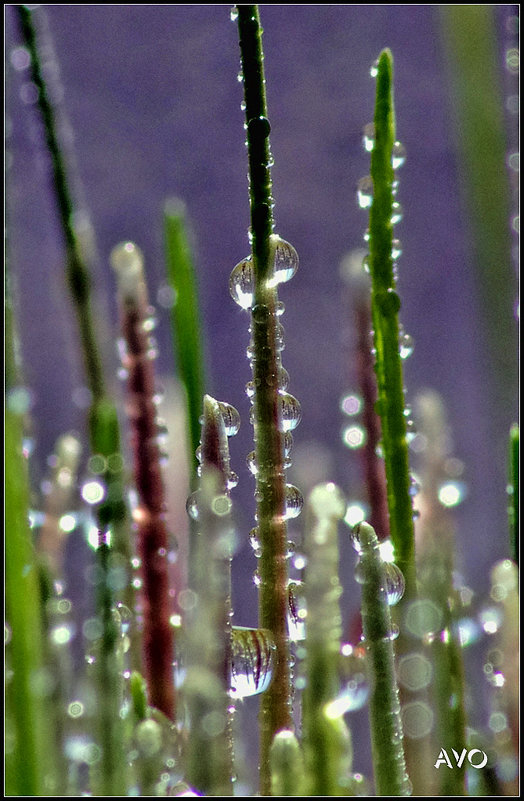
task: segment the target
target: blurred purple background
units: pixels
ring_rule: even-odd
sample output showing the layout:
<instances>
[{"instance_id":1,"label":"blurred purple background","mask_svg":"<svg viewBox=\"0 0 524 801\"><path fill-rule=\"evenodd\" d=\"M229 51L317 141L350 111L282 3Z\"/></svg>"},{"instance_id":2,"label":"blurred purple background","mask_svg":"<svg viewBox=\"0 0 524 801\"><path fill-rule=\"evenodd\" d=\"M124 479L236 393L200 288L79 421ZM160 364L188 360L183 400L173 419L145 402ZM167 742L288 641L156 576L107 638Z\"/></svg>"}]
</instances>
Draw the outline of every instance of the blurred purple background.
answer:
<instances>
[{"instance_id":1,"label":"blurred purple background","mask_svg":"<svg viewBox=\"0 0 524 801\"><path fill-rule=\"evenodd\" d=\"M509 427L517 418L517 397L507 402L486 351L487 338L460 198L457 153L450 117L437 5L261 5L272 152L276 231L295 246L300 256L300 271L279 293L286 306L284 365L290 374L290 390L302 403L303 421L295 433L293 483L305 482L304 467L316 468L315 478L336 480L353 499L360 493L359 458L342 444L340 396L355 386L350 361L352 342L350 299L338 268L349 250L362 247L367 214L356 206L357 179L369 172L369 156L362 147L361 128L372 120L375 86L368 69L384 46L394 53L397 135L406 147L407 161L398 174L404 218L396 230L404 249L398 266L402 324L415 340L414 355L404 363L408 403L423 387L437 390L444 397L454 442L454 454L464 461L468 495L456 512L458 535L457 567L476 593L487 595L491 564L509 554L506 509L506 444ZM228 289L229 272L248 252L249 213L237 31L227 5L80 5L44 6L59 65L64 109L72 129L77 197L92 219L99 257L94 276L101 317L100 332L112 381L117 369L115 285L107 260L112 247L126 238L135 241L145 253L152 303L164 281L162 210L167 197L183 198L192 224L208 362L208 393L237 407L244 424L231 444L232 467L241 477L233 498L237 501L242 547L234 564L236 624L256 625L256 592L251 577L256 565L247 538L254 510L253 481L244 465L251 438L244 384L249 380L247 316L231 300ZM32 389L35 445L33 469L37 481L44 477L47 457L61 432L84 429L85 415L76 390L84 384L73 316L63 277L63 249L38 114L28 101L28 72L13 67L20 40L13 7L6 6L7 217L9 261L15 277L25 381ZM517 148L517 114L510 109L518 78L505 67L505 50L515 46L515 5L494 6L499 38L499 64L509 152ZM174 371L167 311L159 309L159 377L164 378ZM351 580L345 594L345 616L350 614L359 596ZM355 557L342 541L342 565L350 573ZM517 354L514 373L507 381L516 387ZM293 528L300 538L300 517Z\"/></svg>"}]
</instances>

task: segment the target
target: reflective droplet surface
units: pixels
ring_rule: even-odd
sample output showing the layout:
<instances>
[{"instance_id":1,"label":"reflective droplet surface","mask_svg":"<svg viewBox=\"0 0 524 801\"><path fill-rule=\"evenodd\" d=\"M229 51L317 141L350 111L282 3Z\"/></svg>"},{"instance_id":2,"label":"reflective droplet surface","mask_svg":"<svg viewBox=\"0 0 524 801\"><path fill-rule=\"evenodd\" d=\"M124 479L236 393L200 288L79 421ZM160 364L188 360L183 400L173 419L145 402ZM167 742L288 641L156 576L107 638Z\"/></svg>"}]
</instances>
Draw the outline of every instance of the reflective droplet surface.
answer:
<instances>
[{"instance_id":1,"label":"reflective droplet surface","mask_svg":"<svg viewBox=\"0 0 524 801\"><path fill-rule=\"evenodd\" d=\"M226 436L230 437L236 435L240 427L240 416L238 410L230 404L223 402L219 402L218 405L223 418L226 432Z\"/></svg>"},{"instance_id":2,"label":"reflective droplet surface","mask_svg":"<svg viewBox=\"0 0 524 801\"><path fill-rule=\"evenodd\" d=\"M286 392L279 392L280 418L280 422L281 430L285 432L294 430L300 422L302 415L300 403L294 396Z\"/></svg>"},{"instance_id":3,"label":"reflective droplet surface","mask_svg":"<svg viewBox=\"0 0 524 801\"><path fill-rule=\"evenodd\" d=\"M393 144L392 153L392 166L395 170L401 167L405 163L406 157L406 151L404 146L401 142L397 141Z\"/></svg>"},{"instance_id":4,"label":"reflective droplet surface","mask_svg":"<svg viewBox=\"0 0 524 801\"><path fill-rule=\"evenodd\" d=\"M359 180L357 186L357 201L360 208L367 209L371 207L373 200L373 184L371 176L367 175Z\"/></svg>"},{"instance_id":5,"label":"reflective droplet surface","mask_svg":"<svg viewBox=\"0 0 524 801\"><path fill-rule=\"evenodd\" d=\"M198 502L199 496L198 490L189 495L186 502L186 511L190 518L194 520L198 520L199 516Z\"/></svg>"},{"instance_id":6,"label":"reflective droplet surface","mask_svg":"<svg viewBox=\"0 0 524 801\"><path fill-rule=\"evenodd\" d=\"M298 642L305 639L305 622L307 614L304 583L302 581L290 580L288 587L288 631L290 642Z\"/></svg>"},{"instance_id":7,"label":"reflective droplet surface","mask_svg":"<svg viewBox=\"0 0 524 801\"><path fill-rule=\"evenodd\" d=\"M399 342L399 353L402 360L409 358L412 354L414 349L414 341L412 336L404 332L400 337Z\"/></svg>"},{"instance_id":8,"label":"reflective droplet surface","mask_svg":"<svg viewBox=\"0 0 524 801\"><path fill-rule=\"evenodd\" d=\"M298 488L291 484L287 484L285 488L285 511L284 515L285 519L292 519L298 517L302 510L304 501L302 494Z\"/></svg>"},{"instance_id":9,"label":"reflective droplet surface","mask_svg":"<svg viewBox=\"0 0 524 801\"><path fill-rule=\"evenodd\" d=\"M402 207L399 203L395 201L392 205L391 222L393 224L397 224L402 221L403 215L403 211Z\"/></svg>"},{"instance_id":10,"label":"reflective droplet surface","mask_svg":"<svg viewBox=\"0 0 524 801\"><path fill-rule=\"evenodd\" d=\"M255 283L254 276L254 267L250 256L248 258L237 264L234 268L230 276L229 283L229 288L231 296L236 303L243 309L250 309L253 303Z\"/></svg>"},{"instance_id":11,"label":"reflective droplet surface","mask_svg":"<svg viewBox=\"0 0 524 801\"><path fill-rule=\"evenodd\" d=\"M289 281L295 275L298 268L298 255L294 247L289 243L273 233L270 238L271 245L275 247L273 270L273 276L270 282L272 286Z\"/></svg>"},{"instance_id":12,"label":"reflective droplet surface","mask_svg":"<svg viewBox=\"0 0 524 801\"><path fill-rule=\"evenodd\" d=\"M232 632L232 646L231 687L230 694L232 698L243 698L264 692L269 686L274 674L276 647L272 636L269 630L233 627Z\"/></svg>"},{"instance_id":13,"label":"reflective droplet surface","mask_svg":"<svg viewBox=\"0 0 524 801\"><path fill-rule=\"evenodd\" d=\"M367 152L372 152L375 142L375 126L373 122L371 122L364 126L362 136L362 140L364 148Z\"/></svg>"},{"instance_id":14,"label":"reflective droplet surface","mask_svg":"<svg viewBox=\"0 0 524 801\"><path fill-rule=\"evenodd\" d=\"M256 462L256 456L255 451L251 451L246 458L246 462L249 469L252 475L256 476L258 472L258 465Z\"/></svg>"},{"instance_id":15,"label":"reflective droplet surface","mask_svg":"<svg viewBox=\"0 0 524 801\"><path fill-rule=\"evenodd\" d=\"M403 596L405 589L405 580L402 572L396 564L392 562L385 562L384 566L386 578L386 591L388 603L391 606L397 604Z\"/></svg>"}]
</instances>

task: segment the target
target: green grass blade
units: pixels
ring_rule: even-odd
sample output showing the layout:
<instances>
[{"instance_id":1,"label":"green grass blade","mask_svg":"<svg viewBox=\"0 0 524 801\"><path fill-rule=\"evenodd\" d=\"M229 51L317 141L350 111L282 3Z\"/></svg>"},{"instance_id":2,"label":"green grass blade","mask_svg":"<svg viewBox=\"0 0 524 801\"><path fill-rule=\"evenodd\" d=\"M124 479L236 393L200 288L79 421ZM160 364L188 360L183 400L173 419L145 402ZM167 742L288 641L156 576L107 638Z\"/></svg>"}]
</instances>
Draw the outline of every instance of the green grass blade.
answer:
<instances>
[{"instance_id":1,"label":"green grass blade","mask_svg":"<svg viewBox=\"0 0 524 801\"><path fill-rule=\"evenodd\" d=\"M378 388L378 408L381 419L391 537L395 550L395 561L404 574L406 581L406 598L415 590L414 532L406 426L402 365L399 350L399 332L398 313L401 301L395 290L392 249L393 235L392 215L394 199L393 192L394 170L392 164L393 147L395 142L395 119L393 101L393 62L390 50L383 50L378 61L375 118L375 142L371 155L371 176L373 184L373 199L370 211L369 259L372 282L372 316L376 354L376 369Z\"/></svg>"},{"instance_id":2,"label":"green grass blade","mask_svg":"<svg viewBox=\"0 0 524 801\"><path fill-rule=\"evenodd\" d=\"M171 324L174 347L177 358L179 376L186 390L189 433L189 459L192 483L194 481L198 464L194 453L199 445L201 433L199 419L202 412L202 400L204 391L205 375L201 337L201 328L196 276L188 237L186 211L182 202L176 199L166 202L164 213L164 229L167 279L176 299L171 311Z\"/></svg>"}]
</instances>

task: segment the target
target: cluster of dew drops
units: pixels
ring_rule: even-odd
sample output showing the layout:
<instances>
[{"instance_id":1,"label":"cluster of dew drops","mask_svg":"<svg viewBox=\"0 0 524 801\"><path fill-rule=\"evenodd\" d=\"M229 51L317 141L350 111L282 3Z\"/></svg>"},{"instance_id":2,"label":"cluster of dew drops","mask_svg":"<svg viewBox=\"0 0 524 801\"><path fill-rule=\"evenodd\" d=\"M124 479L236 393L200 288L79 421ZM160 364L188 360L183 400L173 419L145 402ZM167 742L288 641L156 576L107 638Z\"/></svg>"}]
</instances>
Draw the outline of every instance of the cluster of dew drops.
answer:
<instances>
[{"instance_id":1,"label":"cluster of dew drops","mask_svg":"<svg viewBox=\"0 0 524 801\"><path fill-rule=\"evenodd\" d=\"M290 455L293 443L292 431L297 427L301 419L301 409L299 400L288 392L289 374L282 364L282 351L284 347L284 329L279 320L285 310L283 302L277 300L273 311L263 304L255 304L255 277L252 257L248 256L234 267L229 280L229 286L231 297L242 309L251 310L251 321L248 333L253 334L253 326L267 325L268 337L271 337L271 323L275 354L275 373L268 373L264 379L268 385L276 388L278 400L278 420L283 442L282 465L285 470L291 465ZM274 288L288 281L295 275L298 268L298 255L294 247L277 235L271 234L270 241L273 261L269 285ZM255 427L255 410L257 385L262 379L254 376L254 366L256 355L252 337L245 352L253 372L253 376L244 389L251 404L250 423ZM288 482L285 487L285 506L283 516L285 520L296 518L301 512L303 505L303 498L299 489ZM255 451L251 451L246 458L248 469L257 482L255 493L255 500L262 500L262 483L259 479L259 469ZM257 559L261 554L261 549L257 526L250 531L249 539ZM287 557L293 554L293 543L288 543ZM254 583L259 584L259 576L255 572ZM256 444L256 426L254 439Z\"/></svg>"}]
</instances>

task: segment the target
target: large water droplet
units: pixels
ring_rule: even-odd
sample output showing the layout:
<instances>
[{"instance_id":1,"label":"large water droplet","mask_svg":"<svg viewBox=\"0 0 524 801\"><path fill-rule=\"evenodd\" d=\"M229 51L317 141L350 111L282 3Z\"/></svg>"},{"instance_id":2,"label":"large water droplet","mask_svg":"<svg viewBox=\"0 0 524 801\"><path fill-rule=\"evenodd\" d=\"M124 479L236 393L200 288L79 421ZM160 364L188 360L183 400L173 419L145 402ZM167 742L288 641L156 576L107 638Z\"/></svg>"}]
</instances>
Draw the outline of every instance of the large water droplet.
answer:
<instances>
[{"instance_id":1,"label":"large water droplet","mask_svg":"<svg viewBox=\"0 0 524 801\"><path fill-rule=\"evenodd\" d=\"M396 564L392 562L385 562L384 566L386 578L386 591L388 603L391 606L397 604L403 596L405 589L405 580L402 572Z\"/></svg>"},{"instance_id":2,"label":"large water droplet","mask_svg":"<svg viewBox=\"0 0 524 801\"><path fill-rule=\"evenodd\" d=\"M282 431L286 432L294 430L298 425L302 416L300 404L296 398L287 392L279 392L280 418L280 426Z\"/></svg>"},{"instance_id":3,"label":"large water droplet","mask_svg":"<svg viewBox=\"0 0 524 801\"><path fill-rule=\"evenodd\" d=\"M298 517L302 510L304 501L302 494L298 488L291 484L287 484L285 488L285 510L284 519L292 519Z\"/></svg>"},{"instance_id":4,"label":"large water droplet","mask_svg":"<svg viewBox=\"0 0 524 801\"><path fill-rule=\"evenodd\" d=\"M236 435L240 427L240 416L238 410L230 404L223 402L217 402L223 419L227 436L230 437Z\"/></svg>"},{"instance_id":5,"label":"large water droplet","mask_svg":"<svg viewBox=\"0 0 524 801\"><path fill-rule=\"evenodd\" d=\"M273 268L273 276L270 282L271 287L278 284L287 282L295 275L298 268L298 255L294 247L289 243L281 238L277 235L272 234L270 240L275 249Z\"/></svg>"},{"instance_id":6,"label":"large water droplet","mask_svg":"<svg viewBox=\"0 0 524 801\"><path fill-rule=\"evenodd\" d=\"M232 647L231 686L230 695L234 698L243 698L264 692L270 684L273 677L276 653L276 646L269 630L233 627L232 632Z\"/></svg>"},{"instance_id":7,"label":"large water droplet","mask_svg":"<svg viewBox=\"0 0 524 801\"><path fill-rule=\"evenodd\" d=\"M196 521L199 517L198 501L199 497L199 492L198 490L189 495L186 502L186 511L190 518Z\"/></svg>"},{"instance_id":8,"label":"large water droplet","mask_svg":"<svg viewBox=\"0 0 524 801\"><path fill-rule=\"evenodd\" d=\"M357 201L360 208L367 209L371 207L373 200L373 184L371 176L367 175L359 180L357 186Z\"/></svg>"},{"instance_id":9,"label":"large water droplet","mask_svg":"<svg viewBox=\"0 0 524 801\"><path fill-rule=\"evenodd\" d=\"M254 267L250 256L248 258L237 264L234 268L230 276L229 283L229 288L231 296L236 303L243 309L249 309L253 303L255 283L254 276Z\"/></svg>"}]
</instances>

